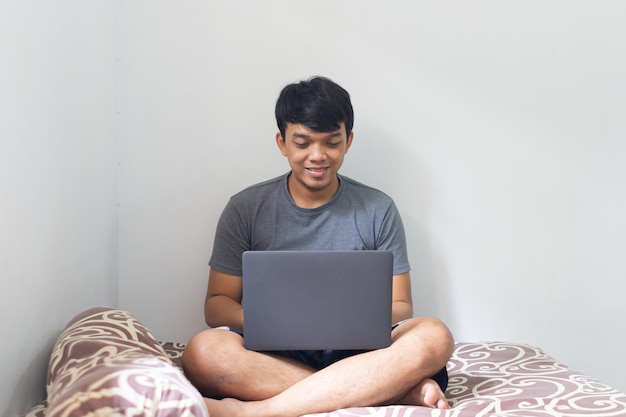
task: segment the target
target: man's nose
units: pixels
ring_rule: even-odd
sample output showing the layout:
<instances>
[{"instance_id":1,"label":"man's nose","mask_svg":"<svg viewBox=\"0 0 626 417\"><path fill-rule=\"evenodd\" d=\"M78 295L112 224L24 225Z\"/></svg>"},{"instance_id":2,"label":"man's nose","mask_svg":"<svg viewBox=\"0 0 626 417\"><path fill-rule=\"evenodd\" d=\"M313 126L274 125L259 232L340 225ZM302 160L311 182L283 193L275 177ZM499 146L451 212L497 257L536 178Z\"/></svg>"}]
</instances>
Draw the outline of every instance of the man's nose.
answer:
<instances>
[{"instance_id":1,"label":"man's nose","mask_svg":"<svg viewBox=\"0 0 626 417\"><path fill-rule=\"evenodd\" d=\"M313 160L317 160L324 159L326 154L323 146L319 144L318 144L311 146L310 151L309 158Z\"/></svg>"}]
</instances>

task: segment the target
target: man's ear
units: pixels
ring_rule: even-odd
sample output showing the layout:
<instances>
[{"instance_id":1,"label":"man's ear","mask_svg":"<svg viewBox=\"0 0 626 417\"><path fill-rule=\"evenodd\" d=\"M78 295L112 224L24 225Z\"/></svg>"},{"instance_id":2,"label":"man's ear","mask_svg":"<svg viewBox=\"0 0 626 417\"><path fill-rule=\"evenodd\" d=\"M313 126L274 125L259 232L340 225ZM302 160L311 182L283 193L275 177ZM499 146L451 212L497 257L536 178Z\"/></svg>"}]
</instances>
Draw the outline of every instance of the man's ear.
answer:
<instances>
[{"instance_id":1,"label":"man's ear","mask_svg":"<svg viewBox=\"0 0 626 417\"><path fill-rule=\"evenodd\" d=\"M353 140L354 134L352 130L347 137L346 148L345 152L346 154L349 150Z\"/></svg>"},{"instance_id":2,"label":"man's ear","mask_svg":"<svg viewBox=\"0 0 626 417\"><path fill-rule=\"evenodd\" d=\"M285 141L280 131L276 133L276 143L280 151L283 156L287 156L287 153Z\"/></svg>"}]
</instances>

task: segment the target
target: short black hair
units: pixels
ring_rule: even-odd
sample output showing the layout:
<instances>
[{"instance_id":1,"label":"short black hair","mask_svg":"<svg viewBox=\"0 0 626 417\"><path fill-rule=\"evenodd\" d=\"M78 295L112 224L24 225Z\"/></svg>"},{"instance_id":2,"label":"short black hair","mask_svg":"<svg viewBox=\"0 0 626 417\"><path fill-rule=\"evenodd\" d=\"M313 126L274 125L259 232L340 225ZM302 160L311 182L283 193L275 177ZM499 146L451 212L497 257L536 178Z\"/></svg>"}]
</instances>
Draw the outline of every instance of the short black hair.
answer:
<instances>
[{"instance_id":1,"label":"short black hair","mask_svg":"<svg viewBox=\"0 0 626 417\"><path fill-rule=\"evenodd\" d=\"M290 84L283 88L277 100L275 110L276 121L281 134L284 139L287 123L300 124L319 132L329 132L339 129L341 121L345 124L346 134L349 135L353 127L354 115L349 93L343 88L328 78L317 76L296 83Z\"/></svg>"}]
</instances>

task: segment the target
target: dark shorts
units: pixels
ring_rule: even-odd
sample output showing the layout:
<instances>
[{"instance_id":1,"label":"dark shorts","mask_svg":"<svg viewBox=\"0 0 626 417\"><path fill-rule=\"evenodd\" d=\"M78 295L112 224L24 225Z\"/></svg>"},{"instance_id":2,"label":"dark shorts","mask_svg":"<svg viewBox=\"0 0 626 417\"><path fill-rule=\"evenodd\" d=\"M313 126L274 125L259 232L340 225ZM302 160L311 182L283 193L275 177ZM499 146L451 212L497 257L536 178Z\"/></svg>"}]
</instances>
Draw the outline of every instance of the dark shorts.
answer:
<instances>
[{"instance_id":1,"label":"dark shorts","mask_svg":"<svg viewBox=\"0 0 626 417\"><path fill-rule=\"evenodd\" d=\"M328 350L293 350L273 351L270 353L280 356L296 360L318 370L322 369L334 363L351 356L366 352L366 350ZM448 376L446 366L430 378L437 382L444 393L448 385ZM243 332L237 329L229 327L229 329L243 337ZM392 326L391 330L395 329L400 323L398 323Z\"/></svg>"}]
</instances>

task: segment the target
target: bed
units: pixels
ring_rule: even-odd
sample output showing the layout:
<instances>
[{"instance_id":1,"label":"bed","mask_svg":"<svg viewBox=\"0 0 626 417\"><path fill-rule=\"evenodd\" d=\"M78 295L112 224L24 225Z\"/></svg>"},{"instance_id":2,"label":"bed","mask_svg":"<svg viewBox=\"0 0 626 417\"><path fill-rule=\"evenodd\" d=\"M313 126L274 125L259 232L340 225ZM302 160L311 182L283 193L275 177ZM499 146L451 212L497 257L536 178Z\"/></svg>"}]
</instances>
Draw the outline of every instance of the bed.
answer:
<instances>
[{"instance_id":1,"label":"bed","mask_svg":"<svg viewBox=\"0 0 626 417\"><path fill-rule=\"evenodd\" d=\"M180 369L180 360L185 344L170 342L156 342L148 330L127 312L106 308L97 308L81 313L70 322L57 341L51 357L47 383L48 399L23 415L27 417L46 417L96 415L209 416L199 395L184 377ZM353 416L408 417L522 416L527 417L569 416L626 417L626 395L595 379L575 371L549 356L539 348L523 344L503 342L486 342L474 343L463 342L457 343L448 367L450 380L446 395L452 408L448 410L434 410L422 407L395 406L351 408L311 415L315 417L349 417Z\"/></svg>"}]
</instances>

